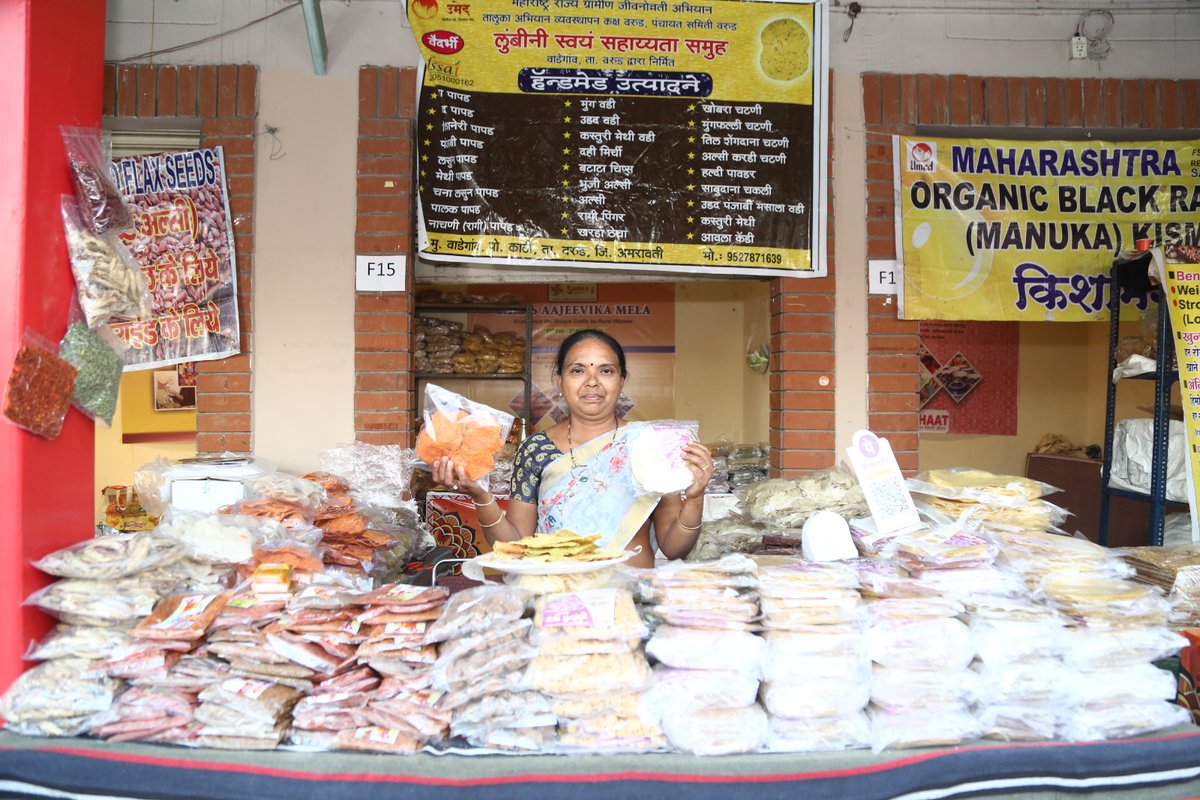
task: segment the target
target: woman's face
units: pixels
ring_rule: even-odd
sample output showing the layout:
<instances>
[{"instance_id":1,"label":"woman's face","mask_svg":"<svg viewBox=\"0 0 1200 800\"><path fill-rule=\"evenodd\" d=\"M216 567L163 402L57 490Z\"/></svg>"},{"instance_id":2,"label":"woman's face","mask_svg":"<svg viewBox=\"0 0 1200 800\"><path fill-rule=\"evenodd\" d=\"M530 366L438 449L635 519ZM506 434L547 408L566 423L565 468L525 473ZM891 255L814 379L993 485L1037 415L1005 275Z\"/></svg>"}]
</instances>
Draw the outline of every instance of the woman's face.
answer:
<instances>
[{"instance_id":1,"label":"woman's face","mask_svg":"<svg viewBox=\"0 0 1200 800\"><path fill-rule=\"evenodd\" d=\"M599 420L610 419L613 415L624 383L615 352L607 345L598 339L585 339L570 349L565 359L562 374L557 376L559 389L574 416Z\"/></svg>"}]
</instances>

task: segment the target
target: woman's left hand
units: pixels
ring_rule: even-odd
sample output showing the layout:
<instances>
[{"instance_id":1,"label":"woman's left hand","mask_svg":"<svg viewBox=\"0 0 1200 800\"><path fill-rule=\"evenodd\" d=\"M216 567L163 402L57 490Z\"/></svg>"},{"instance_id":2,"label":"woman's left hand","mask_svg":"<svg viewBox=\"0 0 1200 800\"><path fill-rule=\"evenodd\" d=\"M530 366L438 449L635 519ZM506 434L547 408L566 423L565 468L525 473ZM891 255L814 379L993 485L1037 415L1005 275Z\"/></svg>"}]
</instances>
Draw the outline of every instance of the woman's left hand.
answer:
<instances>
[{"instance_id":1,"label":"woman's left hand","mask_svg":"<svg viewBox=\"0 0 1200 800\"><path fill-rule=\"evenodd\" d=\"M709 450L703 445L697 442L691 442L683 447L683 458L685 463L694 475L693 484L685 490L684 495L691 499L701 496L705 493L705 488L713 473L713 461Z\"/></svg>"}]
</instances>

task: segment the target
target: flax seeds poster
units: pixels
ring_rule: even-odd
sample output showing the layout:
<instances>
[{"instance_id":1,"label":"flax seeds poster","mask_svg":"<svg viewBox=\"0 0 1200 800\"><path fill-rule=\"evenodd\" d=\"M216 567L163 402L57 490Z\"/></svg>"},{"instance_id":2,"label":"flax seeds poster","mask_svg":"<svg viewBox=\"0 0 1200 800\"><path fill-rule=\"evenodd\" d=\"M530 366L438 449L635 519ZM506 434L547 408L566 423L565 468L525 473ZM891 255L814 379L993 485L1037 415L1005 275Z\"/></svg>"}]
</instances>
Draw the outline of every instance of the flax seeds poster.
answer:
<instances>
[{"instance_id":1,"label":"flax seeds poster","mask_svg":"<svg viewBox=\"0 0 1200 800\"><path fill-rule=\"evenodd\" d=\"M919 432L926 433L1017 435L1017 419L1019 340L1018 324L1008 322L923 321L920 325L918 354L919 394Z\"/></svg>"},{"instance_id":2,"label":"flax seeds poster","mask_svg":"<svg viewBox=\"0 0 1200 800\"><path fill-rule=\"evenodd\" d=\"M409 17L422 57L416 137L418 157L418 251L422 259L441 262L580 267L722 275L824 276L827 71L826 0L710 0L704 3L632 0L505 0L447 3L436 0L410 0Z\"/></svg>"}]
</instances>

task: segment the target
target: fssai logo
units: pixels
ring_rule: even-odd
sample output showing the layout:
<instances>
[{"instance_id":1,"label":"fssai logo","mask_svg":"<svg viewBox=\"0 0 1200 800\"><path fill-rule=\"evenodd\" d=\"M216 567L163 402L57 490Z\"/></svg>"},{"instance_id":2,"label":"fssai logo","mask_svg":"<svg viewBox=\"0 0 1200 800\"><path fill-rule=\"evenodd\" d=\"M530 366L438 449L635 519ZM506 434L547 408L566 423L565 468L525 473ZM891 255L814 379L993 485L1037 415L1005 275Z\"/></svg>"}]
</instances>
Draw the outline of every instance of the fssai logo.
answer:
<instances>
[{"instance_id":1,"label":"fssai logo","mask_svg":"<svg viewBox=\"0 0 1200 800\"><path fill-rule=\"evenodd\" d=\"M463 49L464 43L462 37L449 31L440 30L425 33L422 37L423 44L429 49L438 54L448 55L456 53Z\"/></svg>"},{"instance_id":2,"label":"fssai logo","mask_svg":"<svg viewBox=\"0 0 1200 800\"><path fill-rule=\"evenodd\" d=\"M919 142L908 142L907 165L907 171L914 172L933 173L936 167L937 159L937 143Z\"/></svg>"}]
</instances>

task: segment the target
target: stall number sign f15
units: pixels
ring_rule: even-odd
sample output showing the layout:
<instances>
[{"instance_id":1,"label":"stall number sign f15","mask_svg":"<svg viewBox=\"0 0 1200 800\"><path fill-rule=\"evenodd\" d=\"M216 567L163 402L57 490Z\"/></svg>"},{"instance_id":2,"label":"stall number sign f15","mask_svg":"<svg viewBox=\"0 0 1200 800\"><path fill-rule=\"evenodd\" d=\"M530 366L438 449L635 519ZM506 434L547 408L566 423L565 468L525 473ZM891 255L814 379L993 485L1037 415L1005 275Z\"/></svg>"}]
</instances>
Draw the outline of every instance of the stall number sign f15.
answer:
<instances>
[{"instance_id":1,"label":"stall number sign f15","mask_svg":"<svg viewBox=\"0 0 1200 800\"><path fill-rule=\"evenodd\" d=\"M404 292L406 287L406 255L356 255L356 291L369 292Z\"/></svg>"}]
</instances>

